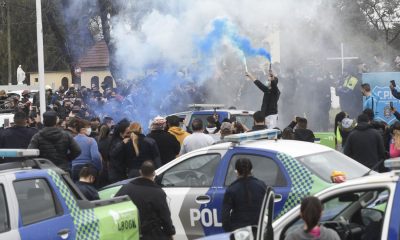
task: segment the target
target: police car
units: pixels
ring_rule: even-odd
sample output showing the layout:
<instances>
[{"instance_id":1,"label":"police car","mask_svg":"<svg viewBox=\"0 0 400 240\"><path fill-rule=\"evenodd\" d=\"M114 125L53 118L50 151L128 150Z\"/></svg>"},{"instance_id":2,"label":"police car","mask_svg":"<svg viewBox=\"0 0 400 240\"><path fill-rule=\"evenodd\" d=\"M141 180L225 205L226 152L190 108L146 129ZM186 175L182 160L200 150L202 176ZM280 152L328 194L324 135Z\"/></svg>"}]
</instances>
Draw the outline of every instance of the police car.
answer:
<instances>
[{"instance_id":1,"label":"police car","mask_svg":"<svg viewBox=\"0 0 400 240\"><path fill-rule=\"evenodd\" d=\"M39 156L39 150L0 149L0 157L27 157L28 159L21 162L13 162L0 164L0 239L9 240L21 240L78 239L91 239L95 240L106 239L139 239L138 213L136 207L127 196L119 197L112 200L88 201L77 188L67 174L53 165L50 161L39 158L31 158Z\"/></svg>"},{"instance_id":2,"label":"police car","mask_svg":"<svg viewBox=\"0 0 400 240\"><path fill-rule=\"evenodd\" d=\"M280 131L274 130L264 130L242 134L232 135L225 137L226 142L194 151L179 157L158 169L156 181L161 184L167 195L174 225L177 232L176 239L189 239L223 232L220 212L226 187L236 179L234 168L235 161L240 158L249 158L253 166L253 175L262 180L269 186L273 186L275 193L275 205L274 218L281 216L300 203L301 199L305 196L316 193L332 185L331 176L332 171L342 171L346 173L347 179L357 178L367 173L369 169L339 152L325 146L312 143L289 140L274 140ZM102 198L109 198L113 196L124 182L112 185L100 192Z\"/></svg>"},{"instance_id":3,"label":"police car","mask_svg":"<svg viewBox=\"0 0 400 240\"><path fill-rule=\"evenodd\" d=\"M386 167L396 169L388 173L371 175L337 184L316 194L323 204L324 208L321 219L321 224L336 231L342 240L375 239L373 240L399 239L400 233L400 208L396 207L400 200L400 159L388 160L384 163ZM261 216L268 216L268 211L272 204L264 203L260 216L259 225L259 232L263 232L263 235L255 236L254 237L250 226L244 228L238 229L231 233L221 234L203 238L205 240L213 240L234 239L238 240L251 239L259 240L264 239L273 240L283 240L291 231L304 225L299 215L300 211L300 205L295 207L280 218L273 222L270 229L273 233L266 234L265 225L271 224L267 218L262 219ZM267 234L270 238L261 238ZM264 220L268 220L266 224Z\"/></svg>"}]
</instances>

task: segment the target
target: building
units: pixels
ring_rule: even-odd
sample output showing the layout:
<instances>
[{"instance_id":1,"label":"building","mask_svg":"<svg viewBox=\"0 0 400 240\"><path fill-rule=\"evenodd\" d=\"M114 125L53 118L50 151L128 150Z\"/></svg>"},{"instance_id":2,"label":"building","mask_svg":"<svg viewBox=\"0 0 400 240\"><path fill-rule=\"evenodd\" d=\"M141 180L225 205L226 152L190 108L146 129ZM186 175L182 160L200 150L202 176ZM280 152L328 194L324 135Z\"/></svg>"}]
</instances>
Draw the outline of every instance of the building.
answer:
<instances>
[{"instance_id":1,"label":"building","mask_svg":"<svg viewBox=\"0 0 400 240\"><path fill-rule=\"evenodd\" d=\"M100 84L104 81L115 86L113 79L109 70L109 54L107 46L104 40L98 42L88 50L86 54L82 57L76 69L80 68L81 82L81 86L91 87L94 84L100 87ZM63 71L45 71L45 85L49 85L54 89L63 86L67 89L72 83L72 78L71 73L68 69ZM30 84L39 86L38 79L38 74L39 73L35 72L30 74Z\"/></svg>"}]
</instances>

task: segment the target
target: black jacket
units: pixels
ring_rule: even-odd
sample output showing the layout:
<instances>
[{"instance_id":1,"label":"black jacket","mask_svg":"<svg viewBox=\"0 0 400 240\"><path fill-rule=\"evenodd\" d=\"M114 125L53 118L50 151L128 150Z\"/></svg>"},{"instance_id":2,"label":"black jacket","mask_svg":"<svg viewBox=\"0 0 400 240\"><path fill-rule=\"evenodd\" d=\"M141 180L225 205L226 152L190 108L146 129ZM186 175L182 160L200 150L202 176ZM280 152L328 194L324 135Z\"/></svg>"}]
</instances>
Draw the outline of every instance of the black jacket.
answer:
<instances>
[{"instance_id":1,"label":"black jacket","mask_svg":"<svg viewBox=\"0 0 400 240\"><path fill-rule=\"evenodd\" d=\"M168 132L161 130L152 130L151 133L146 136L154 139L158 147L160 155L161 160L161 164L163 165L167 163L176 158L180 151L180 144L177 140L175 136L174 136Z\"/></svg>"},{"instance_id":2,"label":"black jacket","mask_svg":"<svg viewBox=\"0 0 400 240\"><path fill-rule=\"evenodd\" d=\"M382 137L376 129L373 129L371 125L367 123L359 123L355 128L350 134L347 139L346 143L344 147L344 154L354 159L364 165L371 168L379 161L384 158L385 154L383 139Z\"/></svg>"},{"instance_id":3,"label":"black jacket","mask_svg":"<svg viewBox=\"0 0 400 240\"><path fill-rule=\"evenodd\" d=\"M119 137L113 137L110 144L109 149L109 165L108 174L110 183L112 183L120 181L127 178L126 170L126 166L125 159L126 159L124 151L125 144L123 143L123 139Z\"/></svg>"},{"instance_id":4,"label":"black jacket","mask_svg":"<svg viewBox=\"0 0 400 240\"><path fill-rule=\"evenodd\" d=\"M308 142L312 142L312 144L315 140L314 132L308 129L295 129L294 134L294 140L296 140Z\"/></svg>"},{"instance_id":5,"label":"black jacket","mask_svg":"<svg viewBox=\"0 0 400 240\"><path fill-rule=\"evenodd\" d=\"M140 228L142 236L141 240L154 239L170 239L171 236L175 234L175 229L172 223L170 211L167 202L165 193L162 188L149 179L139 177L126 184L117 192L116 196L128 195L139 210L140 224Z\"/></svg>"},{"instance_id":6,"label":"black jacket","mask_svg":"<svg viewBox=\"0 0 400 240\"><path fill-rule=\"evenodd\" d=\"M124 160L126 164L128 171L128 176L130 178L139 176L139 170L143 162L147 160L152 160L156 168L161 167L161 163L160 154L157 144L154 139L147 137L143 134L139 134L138 137L139 156L136 156L132 141L130 140L124 146Z\"/></svg>"},{"instance_id":7,"label":"black jacket","mask_svg":"<svg viewBox=\"0 0 400 240\"><path fill-rule=\"evenodd\" d=\"M265 183L261 181L254 177L251 176L247 178L239 178L230 185L227 189L224 196L222 210L222 224L223 228L226 232L231 231L243 227L251 225L257 225L263 199L266 191L266 187Z\"/></svg>"},{"instance_id":8,"label":"black jacket","mask_svg":"<svg viewBox=\"0 0 400 240\"><path fill-rule=\"evenodd\" d=\"M84 195L89 201L98 200L99 200L99 196L97 191L93 185L89 183L79 181L75 183L76 185Z\"/></svg>"},{"instance_id":9,"label":"black jacket","mask_svg":"<svg viewBox=\"0 0 400 240\"><path fill-rule=\"evenodd\" d=\"M40 149L40 157L42 157L50 160L56 165L64 170L69 171L70 169L70 162L81 154L81 150L79 146L72 136L61 129L56 127L45 127L33 136L29 145L28 148L33 149Z\"/></svg>"},{"instance_id":10,"label":"black jacket","mask_svg":"<svg viewBox=\"0 0 400 240\"><path fill-rule=\"evenodd\" d=\"M251 132L256 131L263 130L267 129L267 126L263 125L253 125L252 129L248 132Z\"/></svg>"},{"instance_id":11,"label":"black jacket","mask_svg":"<svg viewBox=\"0 0 400 240\"><path fill-rule=\"evenodd\" d=\"M397 90L396 88L395 88L391 90L392 95L397 99L400 99L400 94Z\"/></svg>"},{"instance_id":12,"label":"black jacket","mask_svg":"<svg viewBox=\"0 0 400 240\"><path fill-rule=\"evenodd\" d=\"M25 127L21 126L15 126L10 128L5 129L1 132L0 139L0 148L8 148L21 149L27 149L32 138L38 131L36 128Z\"/></svg>"},{"instance_id":13,"label":"black jacket","mask_svg":"<svg viewBox=\"0 0 400 240\"><path fill-rule=\"evenodd\" d=\"M271 81L271 88L269 88L258 80L254 81L255 85L262 91L264 92L263 100L261 108L261 112L266 116L273 115L278 113L278 102L280 94L280 92L277 85L278 84L278 80L277 77L275 81Z\"/></svg>"},{"instance_id":14,"label":"black jacket","mask_svg":"<svg viewBox=\"0 0 400 240\"><path fill-rule=\"evenodd\" d=\"M315 135L314 135L313 131L312 131L308 129L296 128L294 131L294 138L292 139L300 141L310 142L314 143L315 139ZM293 130L296 126L298 124L294 121L292 121L288 126L287 128L292 128Z\"/></svg>"}]
</instances>

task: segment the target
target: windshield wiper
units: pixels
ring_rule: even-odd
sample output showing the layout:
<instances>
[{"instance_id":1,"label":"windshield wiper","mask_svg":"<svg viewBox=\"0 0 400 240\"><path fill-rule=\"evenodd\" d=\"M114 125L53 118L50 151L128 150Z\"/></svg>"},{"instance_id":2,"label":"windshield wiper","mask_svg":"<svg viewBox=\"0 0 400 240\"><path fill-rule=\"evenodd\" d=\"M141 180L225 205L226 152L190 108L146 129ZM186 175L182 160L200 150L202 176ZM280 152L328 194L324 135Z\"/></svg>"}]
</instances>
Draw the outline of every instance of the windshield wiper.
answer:
<instances>
[{"instance_id":1,"label":"windshield wiper","mask_svg":"<svg viewBox=\"0 0 400 240\"><path fill-rule=\"evenodd\" d=\"M370 175L371 172L375 170L376 170L376 168L380 166L385 160L386 159L382 159L372 167L368 172L363 175L362 176L362 177Z\"/></svg>"}]
</instances>

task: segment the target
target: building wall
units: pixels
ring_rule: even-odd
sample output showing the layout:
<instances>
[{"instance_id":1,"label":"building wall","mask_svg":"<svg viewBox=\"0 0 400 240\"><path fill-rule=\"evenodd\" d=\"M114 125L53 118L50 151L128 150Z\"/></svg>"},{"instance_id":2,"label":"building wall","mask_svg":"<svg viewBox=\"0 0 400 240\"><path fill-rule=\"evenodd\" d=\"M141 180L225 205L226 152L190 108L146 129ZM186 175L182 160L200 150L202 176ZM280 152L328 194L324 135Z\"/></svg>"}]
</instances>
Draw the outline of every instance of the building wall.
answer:
<instances>
[{"instance_id":1,"label":"building wall","mask_svg":"<svg viewBox=\"0 0 400 240\"><path fill-rule=\"evenodd\" d=\"M65 76L68 80L68 84L70 87L72 83L72 79L71 74L69 71L61 71L57 72L45 72L45 85L49 85L50 86L54 89L58 89L61 85L61 81ZM84 69L81 74L81 86L91 87L91 79L94 75L95 76L99 77L99 83L103 82L105 77L110 76L112 76L111 75L110 71L106 70L89 70L85 71ZM39 86L38 79L38 73L30 73L30 79L31 85L33 85L38 87ZM116 86L114 81L114 87Z\"/></svg>"}]
</instances>

